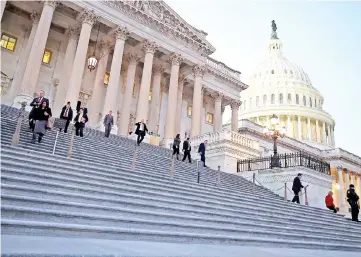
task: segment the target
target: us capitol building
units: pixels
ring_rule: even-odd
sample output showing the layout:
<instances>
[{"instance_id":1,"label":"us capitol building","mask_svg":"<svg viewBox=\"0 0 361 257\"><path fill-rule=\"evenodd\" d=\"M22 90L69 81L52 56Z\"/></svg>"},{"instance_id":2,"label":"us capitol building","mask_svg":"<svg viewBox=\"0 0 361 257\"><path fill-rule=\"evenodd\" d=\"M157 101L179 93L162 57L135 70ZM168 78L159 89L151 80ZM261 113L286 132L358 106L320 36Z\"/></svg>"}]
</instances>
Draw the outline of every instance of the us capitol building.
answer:
<instances>
[{"instance_id":1,"label":"us capitol building","mask_svg":"<svg viewBox=\"0 0 361 257\"><path fill-rule=\"evenodd\" d=\"M268 58L255 69L249 86L242 82L240 72L209 56L216 50L207 39L207 33L190 25L163 1L1 1L1 96L3 104L19 107L22 102L30 102L42 89L49 100L54 116L58 117L61 109L69 100L73 108L81 106L88 107L90 127L101 129L104 116L112 109L117 121L111 132L126 137L134 128L134 123L144 118L151 133L144 141L168 148L178 132L182 138L191 137L194 158L198 157L196 152L198 145L206 139L209 143L207 150L207 166L249 178L254 173L260 184L274 190L285 184L289 185L298 171L303 173L303 184L308 185L308 199L303 199L303 203L324 208L324 198L329 190L334 190L337 205L346 213L345 191L350 183L355 184L361 195L361 158L340 148L335 148L335 120L322 108L324 100L320 92L312 86L310 78L299 66L288 61L282 54L282 42L278 39L276 23L272 23L271 39L268 45ZM265 136L264 129L272 124L272 114L279 118L278 126L285 128L286 135L277 139L278 155L301 153L310 162L276 167L262 166L272 154L273 140ZM222 124L222 116L227 105L231 107L231 120L226 124ZM248 167L244 168L241 160L248 160ZM321 169L325 164L329 166L327 170Z\"/></svg>"}]
</instances>

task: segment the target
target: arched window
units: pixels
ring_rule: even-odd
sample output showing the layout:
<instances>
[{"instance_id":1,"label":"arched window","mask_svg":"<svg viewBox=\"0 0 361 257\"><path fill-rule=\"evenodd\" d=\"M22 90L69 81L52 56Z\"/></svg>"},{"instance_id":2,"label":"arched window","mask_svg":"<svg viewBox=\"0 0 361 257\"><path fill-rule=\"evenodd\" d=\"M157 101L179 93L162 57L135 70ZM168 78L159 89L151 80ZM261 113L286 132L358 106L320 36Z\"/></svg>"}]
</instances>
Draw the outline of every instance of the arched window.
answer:
<instances>
[{"instance_id":1,"label":"arched window","mask_svg":"<svg viewBox=\"0 0 361 257\"><path fill-rule=\"evenodd\" d=\"M260 106L259 105L259 96L257 96L256 99L256 107Z\"/></svg>"},{"instance_id":2,"label":"arched window","mask_svg":"<svg viewBox=\"0 0 361 257\"><path fill-rule=\"evenodd\" d=\"M263 105L266 105L267 103L267 95L263 95Z\"/></svg>"},{"instance_id":3,"label":"arched window","mask_svg":"<svg viewBox=\"0 0 361 257\"><path fill-rule=\"evenodd\" d=\"M310 107L312 107L312 98L310 97L309 99Z\"/></svg>"},{"instance_id":4,"label":"arched window","mask_svg":"<svg viewBox=\"0 0 361 257\"><path fill-rule=\"evenodd\" d=\"M271 70L271 74L274 74L274 70Z\"/></svg>"},{"instance_id":5,"label":"arched window","mask_svg":"<svg viewBox=\"0 0 361 257\"><path fill-rule=\"evenodd\" d=\"M299 104L299 96L300 95L296 94L296 104Z\"/></svg>"},{"instance_id":6,"label":"arched window","mask_svg":"<svg viewBox=\"0 0 361 257\"><path fill-rule=\"evenodd\" d=\"M275 104L275 96L273 93L271 96L271 104Z\"/></svg>"},{"instance_id":7,"label":"arched window","mask_svg":"<svg viewBox=\"0 0 361 257\"><path fill-rule=\"evenodd\" d=\"M283 104L283 95L284 94L280 93L279 98L279 103L282 104Z\"/></svg>"},{"instance_id":8,"label":"arched window","mask_svg":"<svg viewBox=\"0 0 361 257\"><path fill-rule=\"evenodd\" d=\"M317 99L315 97L314 102L314 107L317 108Z\"/></svg>"},{"instance_id":9,"label":"arched window","mask_svg":"<svg viewBox=\"0 0 361 257\"><path fill-rule=\"evenodd\" d=\"M306 98L307 97L303 96L303 105L306 106Z\"/></svg>"},{"instance_id":10,"label":"arched window","mask_svg":"<svg viewBox=\"0 0 361 257\"><path fill-rule=\"evenodd\" d=\"M292 102L292 97L290 93L288 95L288 104L291 104Z\"/></svg>"}]
</instances>

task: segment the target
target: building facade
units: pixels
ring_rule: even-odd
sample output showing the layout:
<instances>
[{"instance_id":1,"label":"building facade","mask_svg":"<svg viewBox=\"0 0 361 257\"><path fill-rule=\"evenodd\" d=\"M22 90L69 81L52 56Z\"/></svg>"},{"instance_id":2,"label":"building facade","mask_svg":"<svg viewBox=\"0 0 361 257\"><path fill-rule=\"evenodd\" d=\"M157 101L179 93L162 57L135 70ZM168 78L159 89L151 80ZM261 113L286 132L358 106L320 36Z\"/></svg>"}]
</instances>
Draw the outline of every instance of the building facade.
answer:
<instances>
[{"instance_id":1,"label":"building facade","mask_svg":"<svg viewBox=\"0 0 361 257\"><path fill-rule=\"evenodd\" d=\"M239 72L209 57L216 49L206 40L207 33L190 25L162 1L6 1L2 1L2 49L2 102L19 107L21 102L30 102L40 90L44 90L55 115L58 116L62 107L69 101L74 109L79 102L89 110L89 126L101 127L103 117L111 110L117 115L117 123L112 132L124 136L133 130L135 122L143 119L147 122L150 132L161 137L163 145L168 145L178 132L182 137L199 135L203 133L219 130L222 125L222 111L226 105L231 105L234 110L234 123L237 119L239 103L239 92L248 87L241 81ZM97 63L94 70L89 69L87 61L89 57L96 57ZM236 122L232 128L237 128Z\"/></svg>"}]
</instances>

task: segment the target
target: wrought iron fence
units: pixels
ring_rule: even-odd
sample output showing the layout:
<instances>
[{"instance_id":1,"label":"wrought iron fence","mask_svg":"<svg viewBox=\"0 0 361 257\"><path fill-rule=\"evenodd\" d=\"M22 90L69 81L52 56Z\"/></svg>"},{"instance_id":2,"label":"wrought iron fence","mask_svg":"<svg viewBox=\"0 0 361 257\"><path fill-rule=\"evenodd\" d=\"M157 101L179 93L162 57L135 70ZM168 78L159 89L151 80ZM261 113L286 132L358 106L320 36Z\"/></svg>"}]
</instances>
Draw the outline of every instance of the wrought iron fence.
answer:
<instances>
[{"instance_id":1,"label":"wrought iron fence","mask_svg":"<svg viewBox=\"0 0 361 257\"><path fill-rule=\"evenodd\" d=\"M279 154L275 156L266 157L250 159L238 160L237 163L237 172L259 170L272 169L276 165L272 165L276 159L278 163L277 168L301 167L300 166L309 168L322 173L330 175L331 174L330 169L330 164L320 159L314 157L303 152L296 152L298 153L283 154Z\"/></svg>"}]
</instances>

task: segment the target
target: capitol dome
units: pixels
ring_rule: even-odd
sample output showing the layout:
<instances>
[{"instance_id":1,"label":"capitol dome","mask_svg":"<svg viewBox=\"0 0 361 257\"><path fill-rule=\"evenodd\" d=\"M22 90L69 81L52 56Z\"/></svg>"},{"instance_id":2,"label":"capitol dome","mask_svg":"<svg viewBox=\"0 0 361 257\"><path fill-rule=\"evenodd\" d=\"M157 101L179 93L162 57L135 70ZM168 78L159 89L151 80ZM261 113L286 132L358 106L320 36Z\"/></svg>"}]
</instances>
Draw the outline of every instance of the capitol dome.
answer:
<instances>
[{"instance_id":1,"label":"capitol dome","mask_svg":"<svg viewBox=\"0 0 361 257\"><path fill-rule=\"evenodd\" d=\"M319 148L328 148L334 146L334 127L335 123L331 115L324 111L322 107L324 99L320 93L312 84L308 74L301 67L285 58L282 52L283 45L276 32L277 28L273 20L271 37L268 47L268 55L266 59L257 66L251 76L248 89L241 92L241 100L243 103L240 109L240 119L249 119L263 126L268 126L270 117L275 114L279 117L281 126L286 128L288 136L292 137Z\"/></svg>"}]
</instances>

